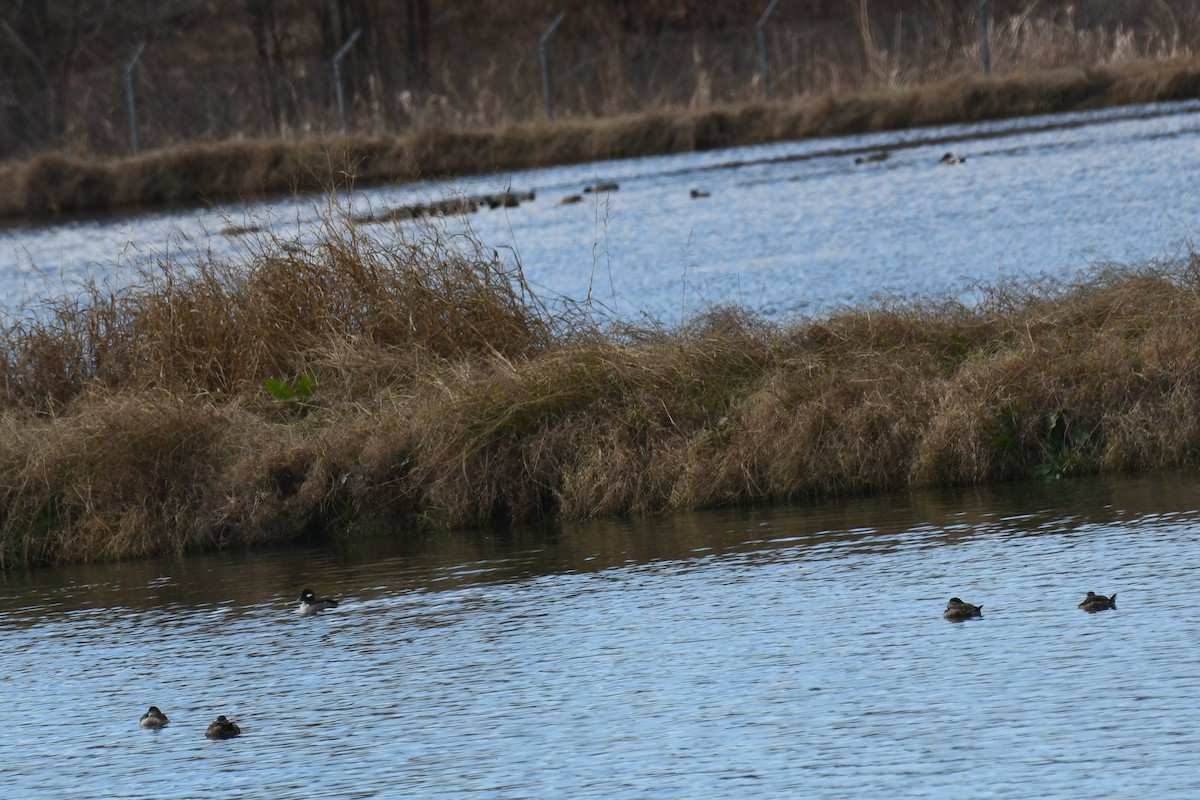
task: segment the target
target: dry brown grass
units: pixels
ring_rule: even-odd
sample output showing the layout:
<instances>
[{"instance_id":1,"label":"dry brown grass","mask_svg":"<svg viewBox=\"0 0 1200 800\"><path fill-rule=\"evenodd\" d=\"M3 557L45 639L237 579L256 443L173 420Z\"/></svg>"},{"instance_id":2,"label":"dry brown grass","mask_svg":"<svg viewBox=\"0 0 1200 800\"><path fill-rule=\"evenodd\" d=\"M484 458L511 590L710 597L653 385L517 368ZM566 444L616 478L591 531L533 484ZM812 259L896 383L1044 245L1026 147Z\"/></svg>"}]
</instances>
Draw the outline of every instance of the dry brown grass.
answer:
<instances>
[{"instance_id":1,"label":"dry brown grass","mask_svg":"<svg viewBox=\"0 0 1200 800\"><path fill-rule=\"evenodd\" d=\"M755 102L552 123L534 122L474 131L437 123L402 135L298 140L242 140L161 150L136 158L96 161L49 154L25 163L0 166L0 217L33 216L137 206L211 202L270 194L524 168L710 149L793 139L908 128L1200 97L1200 64L1190 59L1141 61L1012 73L989 79L966 75L928 84L815 95L769 105Z\"/></svg>"},{"instance_id":2,"label":"dry brown grass","mask_svg":"<svg viewBox=\"0 0 1200 800\"><path fill-rule=\"evenodd\" d=\"M118 292L90 284L79 298L50 302L30 313L14 315L4 327L4 347L0 355L0 403L57 412L94 386L123 391L153 388L181 394L235 395L269 378L294 380L308 369L314 353L352 346L351 356L376 350L398 354L393 373L407 360L456 359L490 352L518 358L549 345L552 321L538 314L519 273L478 252L465 251L433 236L387 248L349 224L327 228L320 245L307 251L272 240L257 240L238 263L204 261L184 265L167 258L141 272L140 279Z\"/></svg>"},{"instance_id":3,"label":"dry brown grass","mask_svg":"<svg viewBox=\"0 0 1200 800\"><path fill-rule=\"evenodd\" d=\"M468 526L552 517L586 518L938 486L1192 465L1200 454L1200 257L1134 268L1104 268L1073 284L1002 285L991 289L979 304L903 302L847 309L819 318L775 325L733 309L716 309L674 330L629 330L592 317L552 317L526 291L519 277L478 252L451 249L436 239L390 247L332 222L322 243L297 256L268 239L235 264L161 265L129 291L51 304L5 329L0 464L0 558L5 566L147 555L328 536L361 527ZM304 373L317 376L312 393L275 397L263 385L270 377L293 383Z\"/></svg>"}]
</instances>

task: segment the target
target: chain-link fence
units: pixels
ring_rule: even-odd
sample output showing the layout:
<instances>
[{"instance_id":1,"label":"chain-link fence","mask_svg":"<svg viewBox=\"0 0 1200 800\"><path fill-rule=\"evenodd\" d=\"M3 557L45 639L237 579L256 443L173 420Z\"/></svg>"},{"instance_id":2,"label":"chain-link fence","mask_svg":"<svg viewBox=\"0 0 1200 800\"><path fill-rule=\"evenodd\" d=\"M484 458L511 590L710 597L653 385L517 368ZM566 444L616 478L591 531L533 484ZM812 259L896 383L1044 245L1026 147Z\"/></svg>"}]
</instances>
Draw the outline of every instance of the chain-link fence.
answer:
<instances>
[{"instance_id":1,"label":"chain-link fence","mask_svg":"<svg viewBox=\"0 0 1200 800\"><path fill-rule=\"evenodd\" d=\"M987 4L971 0L957 16L896 17L888 22L867 18L864 2L857 17L829 21L763 20L758 12L719 31L681 27L655 32L627 32L613 27L600 36L586 24L566 24L545 41L545 76L538 43L554 16L529 21L528 27L482 49L448 45L423 53L416 67L411 53L389 52L369 30L346 51L341 67L345 119L340 110L334 66L330 58L266 58L253 45L229 54L181 53L175 41L130 41L117 62L72 73L58 80L32 69L17 77L0 75L0 160L22 159L43 151L112 157L189 143L248 137L300 137L329 135L397 133L428 123L479 126L544 119L549 104L557 118L595 116L760 99L769 91L777 99L867 86L900 85L981 69L978 14ZM1024 13L996 21L989 35L992 63L997 69L1067 59L1083 38L1069 15L1039 18ZM1123 46L1134 56L1154 50L1152 38L1131 32L1123 41L1118 30L1096 47ZM348 40L342 36L327 43L331 51ZM1173 45L1178 48L1183 27L1176 24ZM764 64L772 84L763 86ZM543 96L548 82L553 96Z\"/></svg>"},{"instance_id":2,"label":"chain-link fence","mask_svg":"<svg viewBox=\"0 0 1200 800\"><path fill-rule=\"evenodd\" d=\"M30 77L18 82L0 77L0 105L6 119L0 126L0 158L18 158L41 150L63 150L83 155L120 156L132 152L134 119L138 146L144 151L182 143L244 137L336 134L342 131L333 64L325 59L294 60L279 68L266 67L251 53L184 67L175 64L170 50L150 43L126 76L126 63L75 74L66 85L54 89ZM547 63L553 86L552 104L557 117L588 116L746 99L761 93L753 30L737 35L697 37L678 34L627 37L615 42L558 39L548 42ZM542 72L535 40L526 49L475 57L473 74L461 75L463 64L451 60L431 63L429 81L387 80L404 72L402 63L368 63L350 51L342 68L347 131L354 133L396 132L426 122L484 125L537 119L546 115ZM797 32L787 32L769 37L776 97L804 91L800 76L818 65L804 62L809 48ZM138 43L130 43L131 58Z\"/></svg>"}]
</instances>

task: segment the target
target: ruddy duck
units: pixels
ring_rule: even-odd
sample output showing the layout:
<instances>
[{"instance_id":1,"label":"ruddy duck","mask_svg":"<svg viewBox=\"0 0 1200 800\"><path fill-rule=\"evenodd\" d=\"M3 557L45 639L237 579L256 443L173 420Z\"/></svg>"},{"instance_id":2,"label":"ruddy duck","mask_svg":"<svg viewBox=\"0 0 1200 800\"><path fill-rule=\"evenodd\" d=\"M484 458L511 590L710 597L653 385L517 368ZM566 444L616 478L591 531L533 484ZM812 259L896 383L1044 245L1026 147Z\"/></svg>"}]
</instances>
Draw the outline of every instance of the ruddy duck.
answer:
<instances>
[{"instance_id":1,"label":"ruddy duck","mask_svg":"<svg viewBox=\"0 0 1200 800\"><path fill-rule=\"evenodd\" d=\"M982 606L978 606L963 602L960 598L954 597L948 601L947 607L943 613L943 617L947 620L956 622L962 621L976 617L982 617Z\"/></svg>"},{"instance_id":2,"label":"ruddy duck","mask_svg":"<svg viewBox=\"0 0 1200 800\"><path fill-rule=\"evenodd\" d=\"M227 739L239 736L241 732L239 726L235 723L227 719L224 715L220 715L216 720L209 725L205 733L206 738L213 739Z\"/></svg>"},{"instance_id":3,"label":"ruddy duck","mask_svg":"<svg viewBox=\"0 0 1200 800\"><path fill-rule=\"evenodd\" d=\"M305 589L299 597L299 612L301 616L307 616L312 615L320 611L337 607L338 603L334 600L329 598L317 598L314 592L310 589Z\"/></svg>"},{"instance_id":4,"label":"ruddy duck","mask_svg":"<svg viewBox=\"0 0 1200 800\"><path fill-rule=\"evenodd\" d=\"M854 164L859 165L869 163L875 163L884 161L890 159L890 154L886 151L881 151L865 156L859 156L854 159Z\"/></svg>"},{"instance_id":5,"label":"ruddy duck","mask_svg":"<svg viewBox=\"0 0 1200 800\"><path fill-rule=\"evenodd\" d=\"M1089 612L1095 612L1111 608L1116 610L1116 594L1108 597L1088 591L1085 600L1080 603L1078 607Z\"/></svg>"},{"instance_id":6,"label":"ruddy duck","mask_svg":"<svg viewBox=\"0 0 1200 800\"><path fill-rule=\"evenodd\" d=\"M950 152L946 152L939 160L939 163L953 165L964 163L967 159L961 156L957 156Z\"/></svg>"},{"instance_id":7,"label":"ruddy duck","mask_svg":"<svg viewBox=\"0 0 1200 800\"><path fill-rule=\"evenodd\" d=\"M169 720L165 714L156 706L151 706L146 713L141 716L139 722L139 726L143 728L156 729L161 728L168 724Z\"/></svg>"}]
</instances>

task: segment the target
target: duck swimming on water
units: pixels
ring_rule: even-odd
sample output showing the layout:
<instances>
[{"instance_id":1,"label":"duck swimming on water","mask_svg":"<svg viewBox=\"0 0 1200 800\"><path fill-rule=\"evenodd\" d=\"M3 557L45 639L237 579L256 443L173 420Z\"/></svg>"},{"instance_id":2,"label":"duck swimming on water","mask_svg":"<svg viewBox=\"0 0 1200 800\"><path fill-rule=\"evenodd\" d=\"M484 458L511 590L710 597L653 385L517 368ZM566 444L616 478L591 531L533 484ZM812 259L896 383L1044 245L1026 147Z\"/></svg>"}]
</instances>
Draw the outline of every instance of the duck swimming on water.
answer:
<instances>
[{"instance_id":1,"label":"duck swimming on water","mask_svg":"<svg viewBox=\"0 0 1200 800\"><path fill-rule=\"evenodd\" d=\"M139 723L139 727L151 729L156 729L161 728L168 724L169 720L165 714L156 706L150 706L147 712L140 717Z\"/></svg>"},{"instance_id":2,"label":"duck swimming on water","mask_svg":"<svg viewBox=\"0 0 1200 800\"><path fill-rule=\"evenodd\" d=\"M239 736L241 732L239 726L235 723L227 719L224 715L220 715L217 719L208 726L205 733L206 738L213 739L227 739Z\"/></svg>"},{"instance_id":3,"label":"duck swimming on water","mask_svg":"<svg viewBox=\"0 0 1200 800\"><path fill-rule=\"evenodd\" d=\"M1084 600L1078 607L1091 613L1111 608L1116 610L1116 593L1110 597L1097 594L1089 590Z\"/></svg>"},{"instance_id":4,"label":"duck swimming on water","mask_svg":"<svg viewBox=\"0 0 1200 800\"><path fill-rule=\"evenodd\" d=\"M943 612L943 616L946 620L958 622L977 617L982 618L982 606L978 606L967 603L956 597L952 597L948 602L946 610Z\"/></svg>"},{"instance_id":5,"label":"duck swimming on water","mask_svg":"<svg viewBox=\"0 0 1200 800\"><path fill-rule=\"evenodd\" d=\"M338 602L330 598L318 598L311 589L305 589L301 594L299 598L299 606L298 611L301 616L309 616L321 611L338 607Z\"/></svg>"}]
</instances>

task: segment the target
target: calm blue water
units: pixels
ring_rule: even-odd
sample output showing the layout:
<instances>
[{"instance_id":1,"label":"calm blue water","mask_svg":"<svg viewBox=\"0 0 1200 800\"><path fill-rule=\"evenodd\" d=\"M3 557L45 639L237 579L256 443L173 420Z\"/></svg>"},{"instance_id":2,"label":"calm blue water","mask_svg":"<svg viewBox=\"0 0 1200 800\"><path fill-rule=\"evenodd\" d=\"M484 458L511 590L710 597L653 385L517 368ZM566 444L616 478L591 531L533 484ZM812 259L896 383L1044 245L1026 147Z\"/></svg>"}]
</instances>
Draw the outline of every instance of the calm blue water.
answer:
<instances>
[{"instance_id":1,"label":"calm blue water","mask_svg":"<svg viewBox=\"0 0 1200 800\"><path fill-rule=\"evenodd\" d=\"M536 190L538 198L515 209L488 211L441 223L444 233L470 232L511 262L520 261L532 286L548 301L560 296L599 303L628 320L647 315L671 323L716 303L737 303L782 319L888 294L967 294L975 283L1029 275L1072 276L1095 261L1138 262L1184 251L1200 225L1200 195L1191 183L1200 161L1200 101L1082 114L773 145L548 169L361 192L337 202L358 214L457 195ZM256 224L287 241L312 242L326 200L307 198L260 204L66 223L49 227L0 229L0 293L11 307L32 294L59 293L87 274L119 284L129 280L129 269L165 258L229 257L247 244L218 232L229 224ZM599 180L617 180L621 189L564 207L559 200ZM421 235L412 224L367 226L380 238ZM854 165L854 157L886 147L892 157L881 163ZM967 159L953 168L937 162L948 149ZM710 198L691 199L692 188L712 193Z\"/></svg>"},{"instance_id":2,"label":"calm blue water","mask_svg":"<svg viewBox=\"0 0 1200 800\"><path fill-rule=\"evenodd\" d=\"M0 752L0 783L11 797L197 798L209 793L280 798L1010 797L1190 797L1199 791L1200 621L1187 608L1200 564L1200 488L1194 478L1161 476L1134 480L1083 481L983 492L945 492L796 509L692 515L639 523L601 523L489 536L465 533L394 546L382 540L323 549L63 569L6 576L0 583ZM309 619L295 614L295 597L310 584L343 600L340 608ZM983 619L955 625L940 618L951 594L985 606ZM210 743L203 730L221 712L242 725L241 739ZM1119 594L1119 609L1090 615L1075 608L1087 590ZM173 720L162 732L139 730L137 717L155 703Z\"/></svg>"}]
</instances>

